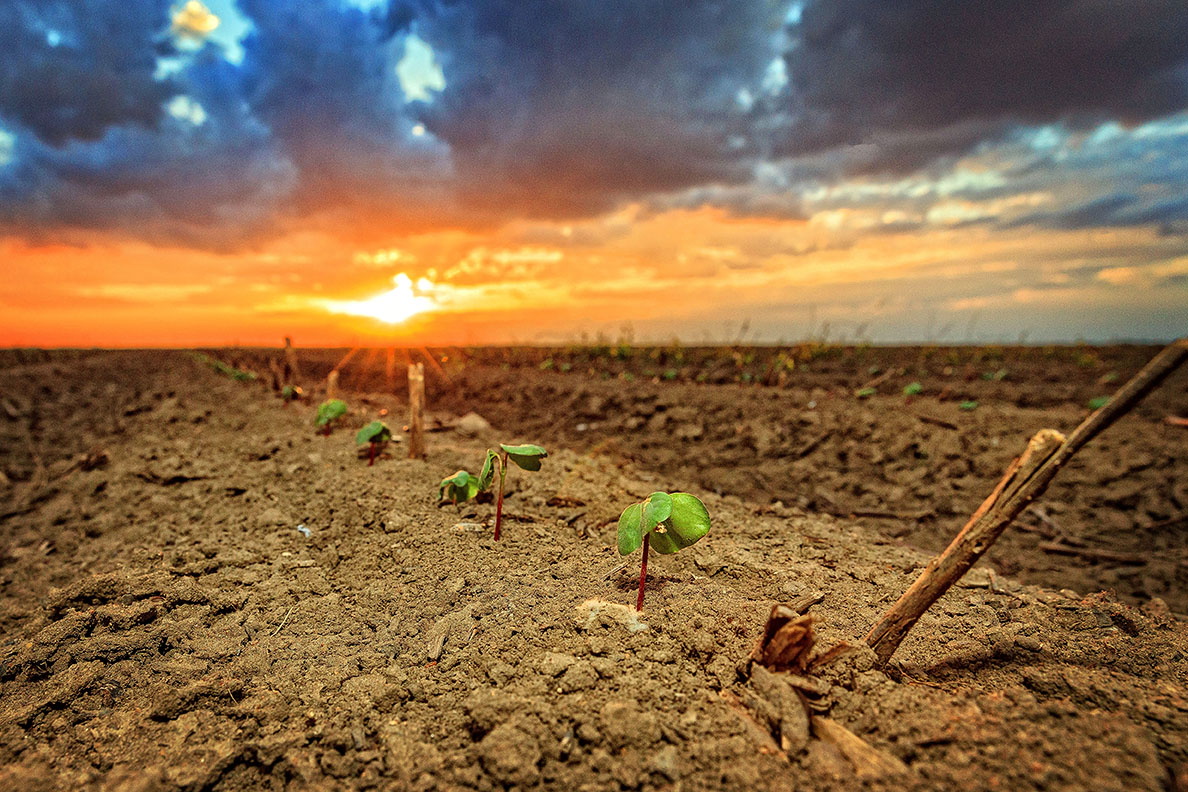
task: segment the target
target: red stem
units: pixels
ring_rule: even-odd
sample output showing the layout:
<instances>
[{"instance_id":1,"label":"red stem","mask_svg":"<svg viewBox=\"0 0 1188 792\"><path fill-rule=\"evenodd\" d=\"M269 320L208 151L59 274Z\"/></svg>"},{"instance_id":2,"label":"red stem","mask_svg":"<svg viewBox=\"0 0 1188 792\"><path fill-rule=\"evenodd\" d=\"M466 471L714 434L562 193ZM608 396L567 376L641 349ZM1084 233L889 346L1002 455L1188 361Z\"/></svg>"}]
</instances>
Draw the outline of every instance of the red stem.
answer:
<instances>
[{"instance_id":1,"label":"red stem","mask_svg":"<svg viewBox=\"0 0 1188 792\"><path fill-rule=\"evenodd\" d=\"M369 445L369 467L373 465L375 456L376 448L376 443L372 440Z\"/></svg>"},{"instance_id":2,"label":"red stem","mask_svg":"<svg viewBox=\"0 0 1188 792\"><path fill-rule=\"evenodd\" d=\"M501 533L501 526L502 510L506 469L506 453L500 459L500 485L497 498L497 504L496 519L494 531L494 540L499 542Z\"/></svg>"},{"instance_id":3,"label":"red stem","mask_svg":"<svg viewBox=\"0 0 1188 792\"><path fill-rule=\"evenodd\" d=\"M641 611L643 602L646 578L647 565L649 546L648 536L645 534L643 544L643 556L642 561L639 587L636 606L637 612Z\"/></svg>"}]
</instances>

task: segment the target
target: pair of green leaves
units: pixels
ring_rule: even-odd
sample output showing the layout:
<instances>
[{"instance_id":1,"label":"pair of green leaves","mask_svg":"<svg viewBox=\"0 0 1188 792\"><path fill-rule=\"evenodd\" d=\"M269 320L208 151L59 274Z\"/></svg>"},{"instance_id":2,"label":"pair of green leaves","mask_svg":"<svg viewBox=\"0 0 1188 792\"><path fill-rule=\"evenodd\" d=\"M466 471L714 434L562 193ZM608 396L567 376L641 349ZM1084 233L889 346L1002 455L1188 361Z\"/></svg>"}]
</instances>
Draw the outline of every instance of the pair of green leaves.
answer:
<instances>
[{"instance_id":1,"label":"pair of green leaves","mask_svg":"<svg viewBox=\"0 0 1188 792\"><path fill-rule=\"evenodd\" d=\"M710 530L710 517L703 503L693 495L681 492L671 493L655 492L642 502L627 507L620 516L618 527L618 548L621 555L628 555L640 547L646 535L653 550L666 554L675 553L695 543Z\"/></svg>"},{"instance_id":2,"label":"pair of green leaves","mask_svg":"<svg viewBox=\"0 0 1188 792\"><path fill-rule=\"evenodd\" d=\"M365 443L384 443L392 440L392 434L390 429L386 424L379 420L375 420L362 428L356 435L356 445L362 445Z\"/></svg>"},{"instance_id":3,"label":"pair of green leaves","mask_svg":"<svg viewBox=\"0 0 1188 792\"><path fill-rule=\"evenodd\" d=\"M501 450L506 454L508 459L524 470L535 472L541 470L541 460L547 456L547 451L541 447L533 444L515 445L500 444ZM500 454L492 449L488 449L484 463L480 471L479 478L483 489L490 485L494 475Z\"/></svg>"},{"instance_id":4,"label":"pair of green leaves","mask_svg":"<svg viewBox=\"0 0 1188 792\"><path fill-rule=\"evenodd\" d=\"M478 476L473 475L462 469L441 481L439 492L440 499L460 503L475 497L478 493L490 487L497 471L503 476L501 453L489 448ZM510 461L526 471L539 471L541 467L541 460L547 457L547 450L534 444L514 445L500 444L500 448Z\"/></svg>"},{"instance_id":5,"label":"pair of green leaves","mask_svg":"<svg viewBox=\"0 0 1188 792\"><path fill-rule=\"evenodd\" d=\"M463 470L459 470L454 474L442 480L439 489L439 500L460 503L475 497L482 488L478 478Z\"/></svg>"},{"instance_id":6,"label":"pair of green leaves","mask_svg":"<svg viewBox=\"0 0 1188 792\"><path fill-rule=\"evenodd\" d=\"M320 427L326 426L345 415L348 409L346 403L340 399L330 399L319 406L316 419L316 425Z\"/></svg>"}]
</instances>

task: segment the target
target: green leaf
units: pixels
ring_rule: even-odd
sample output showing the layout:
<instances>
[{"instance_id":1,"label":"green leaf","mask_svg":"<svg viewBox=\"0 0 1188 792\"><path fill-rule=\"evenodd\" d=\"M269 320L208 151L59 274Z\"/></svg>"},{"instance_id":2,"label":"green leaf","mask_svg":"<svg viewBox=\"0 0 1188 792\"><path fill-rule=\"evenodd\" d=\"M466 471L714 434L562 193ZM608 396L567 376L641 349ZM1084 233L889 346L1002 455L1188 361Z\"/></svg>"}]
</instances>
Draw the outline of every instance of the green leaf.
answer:
<instances>
[{"instance_id":1,"label":"green leaf","mask_svg":"<svg viewBox=\"0 0 1188 792\"><path fill-rule=\"evenodd\" d=\"M917 395L923 392L923 387L921 383L917 382L913 382L903 388L903 393L908 396Z\"/></svg>"},{"instance_id":2,"label":"green leaf","mask_svg":"<svg viewBox=\"0 0 1188 792\"><path fill-rule=\"evenodd\" d=\"M480 489L478 479L464 470L459 470L454 474L442 480L439 487L439 499L461 503L474 497Z\"/></svg>"},{"instance_id":3,"label":"green leaf","mask_svg":"<svg viewBox=\"0 0 1188 792\"><path fill-rule=\"evenodd\" d=\"M522 469L530 471L537 471L541 469L541 459L547 457L547 451L540 446L528 444L513 446L500 444L501 449L507 454L509 459Z\"/></svg>"},{"instance_id":4,"label":"green leaf","mask_svg":"<svg viewBox=\"0 0 1188 792\"><path fill-rule=\"evenodd\" d=\"M874 387L867 387L859 390L855 393L856 397L860 399L864 399L874 395L878 392Z\"/></svg>"},{"instance_id":5,"label":"green leaf","mask_svg":"<svg viewBox=\"0 0 1188 792\"><path fill-rule=\"evenodd\" d=\"M1097 410L1102 408L1110 401L1110 397L1106 396L1092 398L1088 403L1089 408L1093 410Z\"/></svg>"},{"instance_id":6,"label":"green leaf","mask_svg":"<svg viewBox=\"0 0 1188 792\"><path fill-rule=\"evenodd\" d=\"M674 553L692 545L708 533L711 525L710 517L704 505L697 497L687 493L678 492L670 495L673 510L665 523L650 534L651 547L658 552L666 554Z\"/></svg>"},{"instance_id":7,"label":"green leaf","mask_svg":"<svg viewBox=\"0 0 1188 792\"><path fill-rule=\"evenodd\" d=\"M642 533L640 528L642 509L642 505L638 503L629 506L623 511L619 519L617 538L620 555L628 555L640 547L642 543Z\"/></svg>"},{"instance_id":8,"label":"green leaf","mask_svg":"<svg viewBox=\"0 0 1188 792\"><path fill-rule=\"evenodd\" d=\"M671 515L673 507L672 498L665 492L654 492L644 501L641 522L641 531L644 535L650 532Z\"/></svg>"},{"instance_id":9,"label":"green leaf","mask_svg":"<svg viewBox=\"0 0 1188 792\"><path fill-rule=\"evenodd\" d=\"M361 428L356 435L356 444L359 445L370 442L388 442L391 438L391 431L382 421L376 420Z\"/></svg>"},{"instance_id":10,"label":"green leaf","mask_svg":"<svg viewBox=\"0 0 1188 792\"><path fill-rule=\"evenodd\" d=\"M346 414L347 410L347 406L345 402L339 399L331 399L320 405L318 409L316 423L317 426L324 426Z\"/></svg>"},{"instance_id":11,"label":"green leaf","mask_svg":"<svg viewBox=\"0 0 1188 792\"><path fill-rule=\"evenodd\" d=\"M960 410L965 411L972 411L976 409L979 405L978 401L969 400L961 402L958 406Z\"/></svg>"},{"instance_id":12,"label":"green leaf","mask_svg":"<svg viewBox=\"0 0 1188 792\"><path fill-rule=\"evenodd\" d=\"M492 449L488 449L486 456L478 477L480 489L485 490L491 485L496 469L496 464L499 457L497 453Z\"/></svg>"}]
</instances>

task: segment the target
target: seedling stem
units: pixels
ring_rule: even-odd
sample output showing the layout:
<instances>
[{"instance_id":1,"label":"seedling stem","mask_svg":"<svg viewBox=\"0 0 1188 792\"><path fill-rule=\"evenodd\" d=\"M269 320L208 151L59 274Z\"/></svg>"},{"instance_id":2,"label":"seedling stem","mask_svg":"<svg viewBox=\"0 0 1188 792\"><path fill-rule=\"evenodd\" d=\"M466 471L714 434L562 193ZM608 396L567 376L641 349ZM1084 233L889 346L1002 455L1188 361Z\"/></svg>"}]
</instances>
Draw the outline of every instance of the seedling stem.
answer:
<instances>
[{"instance_id":1,"label":"seedling stem","mask_svg":"<svg viewBox=\"0 0 1188 792\"><path fill-rule=\"evenodd\" d=\"M640 579L636 607L637 612L642 611L647 570L648 553L650 542L645 541L643 544L643 553L642 558Z\"/></svg>"}]
</instances>

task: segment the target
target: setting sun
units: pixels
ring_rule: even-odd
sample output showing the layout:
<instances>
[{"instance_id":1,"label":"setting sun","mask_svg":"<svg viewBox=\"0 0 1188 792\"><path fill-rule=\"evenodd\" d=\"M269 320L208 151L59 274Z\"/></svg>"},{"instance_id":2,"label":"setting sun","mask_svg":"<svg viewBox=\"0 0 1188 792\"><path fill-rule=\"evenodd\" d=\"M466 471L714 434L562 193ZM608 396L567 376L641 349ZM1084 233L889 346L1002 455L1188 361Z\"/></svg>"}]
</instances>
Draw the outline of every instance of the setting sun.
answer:
<instances>
[{"instance_id":1,"label":"setting sun","mask_svg":"<svg viewBox=\"0 0 1188 792\"><path fill-rule=\"evenodd\" d=\"M393 288L376 296L362 300L350 301L328 301L324 304L331 312L373 318L388 324L398 324L416 315L433 309L435 304L432 298L416 292L430 290L434 284L423 278L419 279L415 287L410 277L402 272L393 278Z\"/></svg>"}]
</instances>

